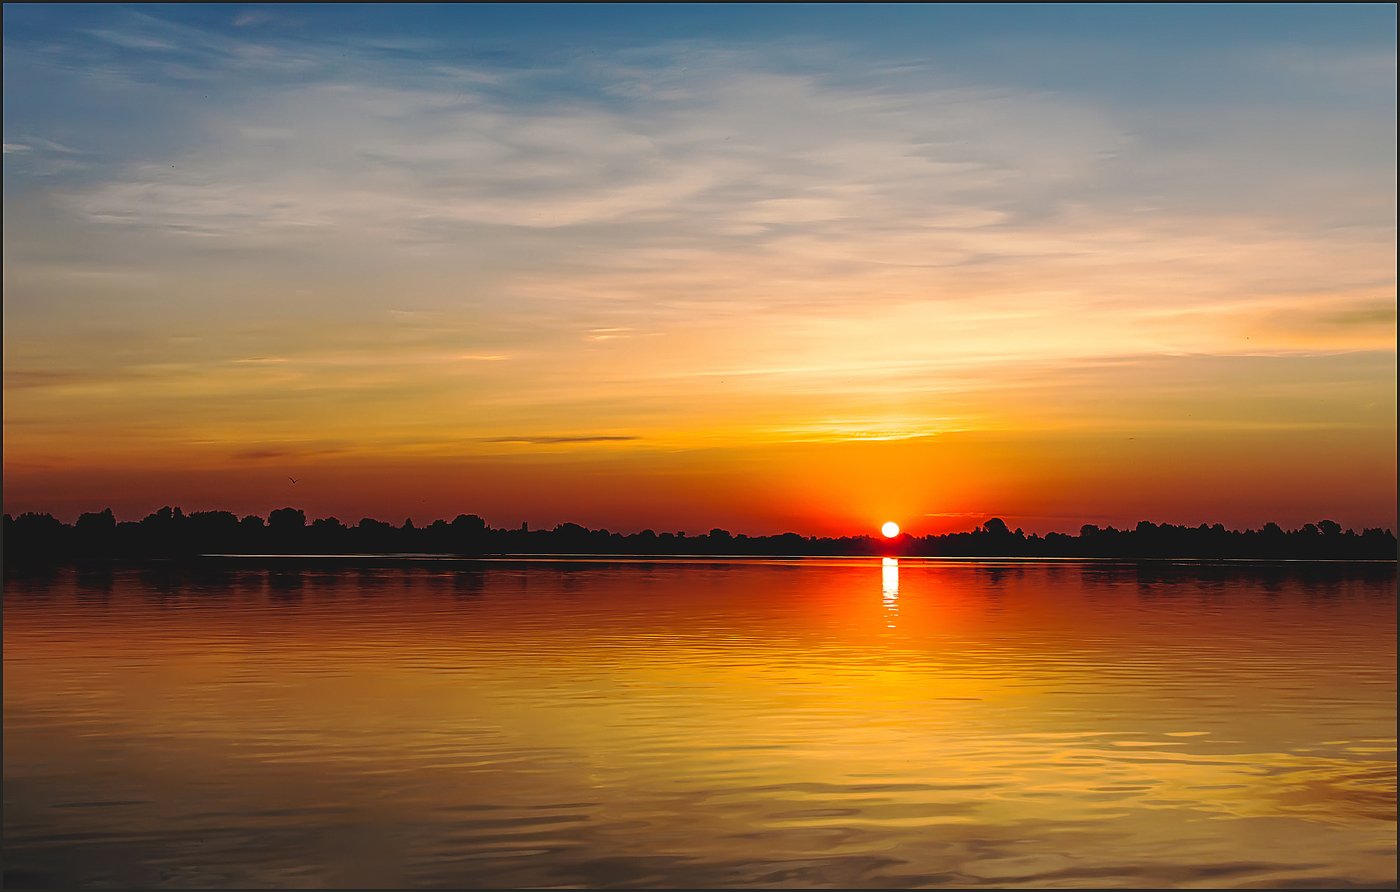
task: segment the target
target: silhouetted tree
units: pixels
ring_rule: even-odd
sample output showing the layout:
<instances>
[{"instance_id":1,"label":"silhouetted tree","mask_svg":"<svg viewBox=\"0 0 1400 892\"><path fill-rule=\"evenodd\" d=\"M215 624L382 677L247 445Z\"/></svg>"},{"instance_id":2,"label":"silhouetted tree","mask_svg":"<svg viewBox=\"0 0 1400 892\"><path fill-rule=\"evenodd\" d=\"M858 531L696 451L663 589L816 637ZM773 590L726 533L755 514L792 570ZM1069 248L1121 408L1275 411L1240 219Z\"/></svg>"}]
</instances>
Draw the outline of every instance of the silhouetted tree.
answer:
<instances>
[{"instance_id":1,"label":"silhouetted tree","mask_svg":"<svg viewBox=\"0 0 1400 892\"><path fill-rule=\"evenodd\" d=\"M480 517L476 515L471 515L459 514L452 522L453 529L460 534L474 535L483 532L486 527L485 521Z\"/></svg>"},{"instance_id":2,"label":"silhouetted tree","mask_svg":"<svg viewBox=\"0 0 1400 892\"><path fill-rule=\"evenodd\" d=\"M81 514L76 522L75 529L80 532L91 534L107 534L114 533L116 528L116 520L111 508L107 508L100 512Z\"/></svg>"},{"instance_id":3,"label":"silhouetted tree","mask_svg":"<svg viewBox=\"0 0 1400 892\"><path fill-rule=\"evenodd\" d=\"M117 522L111 509L107 508L100 512L81 514L74 527L74 536L75 546L82 552L93 557L106 557L112 555L117 547Z\"/></svg>"},{"instance_id":4,"label":"silhouetted tree","mask_svg":"<svg viewBox=\"0 0 1400 892\"><path fill-rule=\"evenodd\" d=\"M278 533L283 533L304 528L307 522L303 510L287 507L272 511L268 518L268 529Z\"/></svg>"}]
</instances>

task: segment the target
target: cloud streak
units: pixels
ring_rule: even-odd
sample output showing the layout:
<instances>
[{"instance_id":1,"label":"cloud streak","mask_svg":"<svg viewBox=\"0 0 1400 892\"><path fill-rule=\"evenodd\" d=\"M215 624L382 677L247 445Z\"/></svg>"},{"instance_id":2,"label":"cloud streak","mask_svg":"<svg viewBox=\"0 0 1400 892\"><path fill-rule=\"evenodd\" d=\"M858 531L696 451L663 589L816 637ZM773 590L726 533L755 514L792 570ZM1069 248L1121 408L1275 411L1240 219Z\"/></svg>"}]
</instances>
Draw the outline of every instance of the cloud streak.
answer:
<instances>
[{"instance_id":1,"label":"cloud streak","mask_svg":"<svg viewBox=\"0 0 1400 892\"><path fill-rule=\"evenodd\" d=\"M564 445L635 441L643 438L638 436L626 435L555 435L553 436L511 436L487 438L483 442L494 444L529 445Z\"/></svg>"}]
</instances>

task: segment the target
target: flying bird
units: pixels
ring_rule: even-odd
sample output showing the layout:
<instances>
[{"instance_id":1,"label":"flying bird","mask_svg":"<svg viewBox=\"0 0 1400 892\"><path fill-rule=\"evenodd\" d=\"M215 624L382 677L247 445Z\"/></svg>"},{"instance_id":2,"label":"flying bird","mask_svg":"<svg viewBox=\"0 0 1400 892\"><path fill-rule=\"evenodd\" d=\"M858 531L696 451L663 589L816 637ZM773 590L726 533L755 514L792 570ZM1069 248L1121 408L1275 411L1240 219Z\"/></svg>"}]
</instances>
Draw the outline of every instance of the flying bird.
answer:
<instances>
[{"instance_id":1,"label":"flying bird","mask_svg":"<svg viewBox=\"0 0 1400 892\"><path fill-rule=\"evenodd\" d=\"M288 478L291 482L293 484L297 484L298 480L295 478L288 476Z\"/></svg>"}]
</instances>

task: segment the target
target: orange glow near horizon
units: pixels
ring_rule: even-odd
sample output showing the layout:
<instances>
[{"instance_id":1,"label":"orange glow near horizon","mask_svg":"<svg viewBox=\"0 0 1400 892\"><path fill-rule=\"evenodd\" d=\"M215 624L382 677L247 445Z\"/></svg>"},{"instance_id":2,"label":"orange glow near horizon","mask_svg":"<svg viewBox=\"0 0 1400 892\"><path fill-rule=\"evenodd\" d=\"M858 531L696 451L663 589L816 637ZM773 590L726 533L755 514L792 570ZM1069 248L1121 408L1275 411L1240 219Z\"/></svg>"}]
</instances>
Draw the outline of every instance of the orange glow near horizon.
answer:
<instances>
[{"instance_id":1,"label":"orange glow near horizon","mask_svg":"<svg viewBox=\"0 0 1400 892\"><path fill-rule=\"evenodd\" d=\"M1076 532L1083 523L1129 527L1139 521L1257 527L1270 520L1291 528L1329 517L1348 527L1394 527L1395 440L1358 442L1345 432L1303 431L1284 439L1263 431L1227 438L1186 435L1149 437L961 433L919 440L733 446L669 451L628 444L455 458L289 454L232 461L198 448L173 451L154 464L137 456L95 455L74 450L28 460L20 443L6 442L4 511L47 511L71 523L82 512L111 507L120 519L136 520L164 505L262 515L286 505L353 524L363 517L420 523L477 513L493 526L547 528L567 521L624 532L647 529L702 533L713 527L754 534L855 535L870 529L870 517L904 517L913 535L970 530L992 516L1030 532ZM1355 457L1351 462L1318 462L1328 452Z\"/></svg>"}]
</instances>

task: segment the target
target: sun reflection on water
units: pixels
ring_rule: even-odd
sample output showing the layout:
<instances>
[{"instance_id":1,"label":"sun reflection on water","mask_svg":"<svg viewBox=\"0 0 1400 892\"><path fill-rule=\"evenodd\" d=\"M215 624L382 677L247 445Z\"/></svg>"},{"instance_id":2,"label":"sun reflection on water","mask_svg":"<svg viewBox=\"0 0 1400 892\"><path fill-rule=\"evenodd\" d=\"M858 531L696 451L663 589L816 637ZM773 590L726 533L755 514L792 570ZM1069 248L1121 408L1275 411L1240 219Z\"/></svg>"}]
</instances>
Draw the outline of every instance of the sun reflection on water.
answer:
<instances>
[{"instance_id":1,"label":"sun reflection on water","mask_svg":"<svg viewBox=\"0 0 1400 892\"><path fill-rule=\"evenodd\" d=\"M898 559L886 557L882 559L882 589L883 603L887 628L895 628L898 617L899 575L899 568Z\"/></svg>"}]
</instances>

